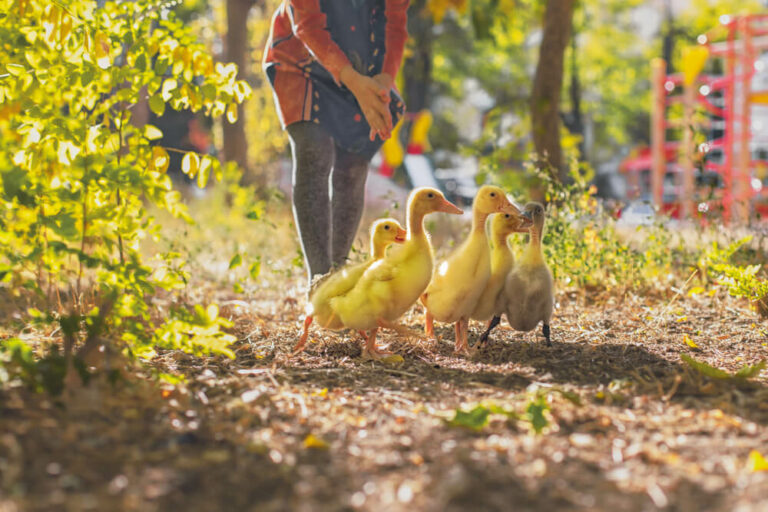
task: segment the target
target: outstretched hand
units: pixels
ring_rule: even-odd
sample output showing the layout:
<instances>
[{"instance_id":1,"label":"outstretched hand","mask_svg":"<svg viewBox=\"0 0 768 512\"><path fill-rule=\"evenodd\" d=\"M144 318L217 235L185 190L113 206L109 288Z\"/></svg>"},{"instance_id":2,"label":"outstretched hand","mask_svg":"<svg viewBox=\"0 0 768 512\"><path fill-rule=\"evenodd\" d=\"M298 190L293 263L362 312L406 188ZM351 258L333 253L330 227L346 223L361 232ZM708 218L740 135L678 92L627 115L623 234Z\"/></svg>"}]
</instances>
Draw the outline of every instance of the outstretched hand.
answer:
<instances>
[{"instance_id":1,"label":"outstretched hand","mask_svg":"<svg viewBox=\"0 0 768 512\"><path fill-rule=\"evenodd\" d=\"M371 129L369 136L372 141L377 134L384 141L391 136L392 126L392 118L389 107L391 83L392 79L385 74L376 75L372 78L361 74L354 70L350 65L341 71L341 80L350 90L356 98Z\"/></svg>"}]
</instances>

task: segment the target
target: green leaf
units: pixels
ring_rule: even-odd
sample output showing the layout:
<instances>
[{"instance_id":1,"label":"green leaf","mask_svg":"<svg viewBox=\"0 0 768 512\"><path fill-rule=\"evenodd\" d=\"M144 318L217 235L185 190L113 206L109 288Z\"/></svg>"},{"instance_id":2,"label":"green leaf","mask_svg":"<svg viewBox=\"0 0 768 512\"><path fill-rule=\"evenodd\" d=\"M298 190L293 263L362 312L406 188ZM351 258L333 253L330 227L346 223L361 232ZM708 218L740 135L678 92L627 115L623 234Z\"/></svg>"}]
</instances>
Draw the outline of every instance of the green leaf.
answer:
<instances>
[{"instance_id":1,"label":"green leaf","mask_svg":"<svg viewBox=\"0 0 768 512\"><path fill-rule=\"evenodd\" d=\"M260 274L261 264L262 263L258 260L250 264L249 271L250 277L255 280L258 279L258 278Z\"/></svg>"},{"instance_id":2,"label":"green leaf","mask_svg":"<svg viewBox=\"0 0 768 512\"><path fill-rule=\"evenodd\" d=\"M140 71L146 71L147 67L147 64L146 55L143 53L136 58L135 64L135 68L139 70Z\"/></svg>"},{"instance_id":3,"label":"green leaf","mask_svg":"<svg viewBox=\"0 0 768 512\"><path fill-rule=\"evenodd\" d=\"M760 362L754 365L748 365L741 368L734 376L740 379L747 379L758 376L761 371L766 367L766 360L761 360Z\"/></svg>"},{"instance_id":4,"label":"green leaf","mask_svg":"<svg viewBox=\"0 0 768 512\"><path fill-rule=\"evenodd\" d=\"M156 94L151 96L149 100L149 104L151 111L158 116L162 116L165 110L165 103L160 95Z\"/></svg>"},{"instance_id":5,"label":"green leaf","mask_svg":"<svg viewBox=\"0 0 768 512\"><path fill-rule=\"evenodd\" d=\"M242 264L242 256L240 253L236 253L231 259L229 265L229 269L233 269L236 268Z\"/></svg>"},{"instance_id":6,"label":"green leaf","mask_svg":"<svg viewBox=\"0 0 768 512\"><path fill-rule=\"evenodd\" d=\"M165 57L159 57L155 64L155 73L160 76L163 76L167 70L169 66L169 60Z\"/></svg>"},{"instance_id":7,"label":"green leaf","mask_svg":"<svg viewBox=\"0 0 768 512\"><path fill-rule=\"evenodd\" d=\"M259 220L263 217L265 205L263 201L261 201L254 205L253 205L246 215L246 218L253 220Z\"/></svg>"},{"instance_id":8,"label":"green leaf","mask_svg":"<svg viewBox=\"0 0 768 512\"><path fill-rule=\"evenodd\" d=\"M549 422L544 414L545 411L549 409L545 396L540 396L529 403L526 409L526 417L530 422L532 427L537 434L541 433L544 428L549 424Z\"/></svg>"},{"instance_id":9,"label":"green leaf","mask_svg":"<svg viewBox=\"0 0 768 512\"><path fill-rule=\"evenodd\" d=\"M706 363L698 361L686 354L680 354L681 359L698 372L706 376L717 379L729 379L733 376L726 371L713 367Z\"/></svg>"},{"instance_id":10,"label":"green leaf","mask_svg":"<svg viewBox=\"0 0 768 512\"><path fill-rule=\"evenodd\" d=\"M447 421L447 424L454 427L460 427L478 431L487 425L491 412L488 408L478 404L469 413L457 408L452 419Z\"/></svg>"},{"instance_id":11,"label":"green leaf","mask_svg":"<svg viewBox=\"0 0 768 512\"><path fill-rule=\"evenodd\" d=\"M92 69L87 69L81 74L80 78L80 82L83 87L87 86L89 84L93 81L94 75L94 73Z\"/></svg>"}]
</instances>

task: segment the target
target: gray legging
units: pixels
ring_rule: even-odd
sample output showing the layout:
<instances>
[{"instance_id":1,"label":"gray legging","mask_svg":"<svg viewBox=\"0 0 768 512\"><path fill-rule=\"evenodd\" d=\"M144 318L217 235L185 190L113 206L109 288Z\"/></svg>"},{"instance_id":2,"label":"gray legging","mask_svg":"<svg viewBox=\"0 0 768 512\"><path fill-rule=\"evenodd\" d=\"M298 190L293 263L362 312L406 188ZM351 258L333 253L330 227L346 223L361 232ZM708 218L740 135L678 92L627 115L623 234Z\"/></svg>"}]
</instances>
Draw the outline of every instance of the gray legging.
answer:
<instances>
[{"instance_id":1,"label":"gray legging","mask_svg":"<svg viewBox=\"0 0 768 512\"><path fill-rule=\"evenodd\" d=\"M316 124L309 122L298 122L287 126L293 157L293 210L310 280L315 276L328 272L332 267L344 263L354 240L363 213L365 188L369 159L361 155L345 151L336 144L332 137Z\"/></svg>"}]
</instances>

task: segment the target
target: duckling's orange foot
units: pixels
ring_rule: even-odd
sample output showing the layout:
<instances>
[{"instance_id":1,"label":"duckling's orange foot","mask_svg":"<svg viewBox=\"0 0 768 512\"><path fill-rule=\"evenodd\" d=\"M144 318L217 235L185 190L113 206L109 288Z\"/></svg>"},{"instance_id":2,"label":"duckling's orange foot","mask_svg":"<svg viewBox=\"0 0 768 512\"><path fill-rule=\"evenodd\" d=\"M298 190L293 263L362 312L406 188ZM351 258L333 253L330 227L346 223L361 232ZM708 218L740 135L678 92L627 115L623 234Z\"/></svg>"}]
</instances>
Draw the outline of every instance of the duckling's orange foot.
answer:
<instances>
[{"instance_id":1,"label":"duckling's orange foot","mask_svg":"<svg viewBox=\"0 0 768 512\"><path fill-rule=\"evenodd\" d=\"M458 355L465 356L470 356L474 353L473 352L469 347L458 347L454 349L454 354L458 356Z\"/></svg>"},{"instance_id":2,"label":"duckling's orange foot","mask_svg":"<svg viewBox=\"0 0 768 512\"><path fill-rule=\"evenodd\" d=\"M461 319L455 323L455 346L454 353L457 354L470 355L468 340L468 320Z\"/></svg>"},{"instance_id":3,"label":"duckling's orange foot","mask_svg":"<svg viewBox=\"0 0 768 512\"><path fill-rule=\"evenodd\" d=\"M427 310L425 317L425 335L433 340L437 340L434 329L434 320L432 314Z\"/></svg>"},{"instance_id":4,"label":"duckling's orange foot","mask_svg":"<svg viewBox=\"0 0 768 512\"><path fill-rule=\"evenodd\" d=\"M361 356L363 359L367 359L378 360L389 355L393 355L393 352L377 347L370 349L367 347L363 349Z\"/></svg>"},{"instance_id":5,"label":"duckling's orange foot","mask_svg":"<svg viewBox=\"0 0 768 512\"><path fill-rule=\"evenodd\" d=\"M299 340L292 351L291 357L295 356L304 351L308 337L309 331L309 327L313 321L313 317L309 314L304 321L304 326L302 334Z\"/></svg>"},{"instance_id":6,"label":"duckling's orange foot","mask_svg":"<svg viewBox=\"0 0 768 512\"><path fill-rule=\"evenodd\" d=\"M370 332L366 340L366 344L361 355L365 359L380 359L386 355L390 355L393 353L380 348L376 346L376 337L378 328L373 328Z\"/></svg>"}]
</instances>

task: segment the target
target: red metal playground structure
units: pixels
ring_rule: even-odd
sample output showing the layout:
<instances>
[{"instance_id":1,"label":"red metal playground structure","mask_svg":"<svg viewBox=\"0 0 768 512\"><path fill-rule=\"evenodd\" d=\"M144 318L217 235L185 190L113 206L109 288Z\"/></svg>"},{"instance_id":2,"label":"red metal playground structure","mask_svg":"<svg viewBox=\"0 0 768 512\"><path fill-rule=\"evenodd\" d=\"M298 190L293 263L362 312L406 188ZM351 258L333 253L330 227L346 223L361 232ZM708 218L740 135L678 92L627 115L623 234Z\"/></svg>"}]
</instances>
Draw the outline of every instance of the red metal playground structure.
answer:
<instances>
[{"instance_id":1,"label":"red metal playground structure","mask_svg":"<svg viewBox=\"0 0 768 512\"><path fill-rule=\"evenodd\" d=\"M667 74L665 60L655 59L652 63L651 146L622 162L621 169L627 177L629 199L650 199L661 212L677 218L703 217L715 211L721 211L725 221L746 223L752 215L768 218L768 52L768 14L721 17L719 26L698 38L698 45L684 48L680 74ZM712 73L701 73L706 68Z\"/></svg>"}]
</instances>

